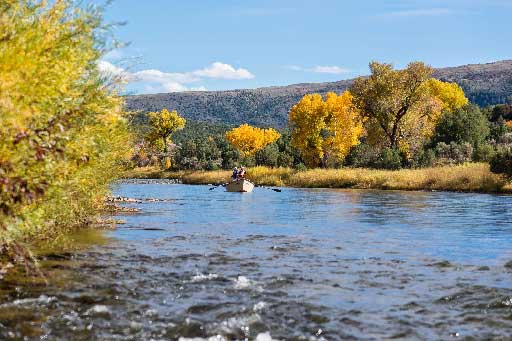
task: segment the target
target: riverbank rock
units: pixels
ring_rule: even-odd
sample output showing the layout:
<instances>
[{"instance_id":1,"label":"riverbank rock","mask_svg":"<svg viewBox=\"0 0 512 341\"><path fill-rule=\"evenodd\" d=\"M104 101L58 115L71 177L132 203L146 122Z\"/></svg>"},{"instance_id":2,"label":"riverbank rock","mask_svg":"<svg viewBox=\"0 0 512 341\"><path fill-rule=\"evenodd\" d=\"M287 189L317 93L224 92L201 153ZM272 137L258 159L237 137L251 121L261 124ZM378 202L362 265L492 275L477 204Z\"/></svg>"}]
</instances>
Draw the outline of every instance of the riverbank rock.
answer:
<instances>
[{"instance_id":1,"label":"riverbank rock","mask_svg":"<svg viewBox=\"0 0 512 341\"><path fill-rule=\"evenodd\" d=\"M111 312L110 308L104 305L94 305L94 306L86 311L85 315L90 316L94 316L106 318L110 318L111 314Z\"/></svg>"},{"instance_id":2,"label":"riverbank rock","mask_svg":"<svg viewBox=\"0 0 512 341\"><path fill-rule=\"evenodd\" d=\"M117 181L117 183L124 184L181 184L183 180L179 179L137 179L133 178L135 179L122 179Z\"/></svg>"},{"instance_id":3,"label":"riverbank rock","mask_svg":"<svg viewBox=\"0 0 512 341\"><path fill-rule=\"evenodd\" d=\"M116 204L106 204L105 207L105 211L109 213L138 213L139 211L139 209L134 207L126 207Z\"/></svg>"},{"instance_id":4,"label":"riverbank rock","mask_svg":"<svg viewBox=\"0 0 512 341\"><path fill-rule=\"evenodd\" d=\"M121 224L125 224L124 220L108 218L99 218L90 224L94 227L105 230L114 230L116 229L116 225Z\"/></svg>"},{"instance_id":5,"label":"riverbank rock","mask_svg":"<svg viewBox=\"0 0 512 341\"><path fill-rule=\"evenodd\" d=\"M142 203L142 200L133 198L117 196L115 197L108 197L104 200L107 202L111 202L118 203L116 202L129 203Z\"/></svg>"},{"instance_id":6,"label":"riverbank rock","mask_svg":"<svg viewBox=\"0 0 512 341\"><path fill-rule=\"evenodd\" d=\"M142 199L136 198L124 197L119 196L115 197L107 197L104 202L111 203L133 203L154 202L168 202L174 200L172 199L154 198L154 197Z\"/></svg>"}]
</instances>

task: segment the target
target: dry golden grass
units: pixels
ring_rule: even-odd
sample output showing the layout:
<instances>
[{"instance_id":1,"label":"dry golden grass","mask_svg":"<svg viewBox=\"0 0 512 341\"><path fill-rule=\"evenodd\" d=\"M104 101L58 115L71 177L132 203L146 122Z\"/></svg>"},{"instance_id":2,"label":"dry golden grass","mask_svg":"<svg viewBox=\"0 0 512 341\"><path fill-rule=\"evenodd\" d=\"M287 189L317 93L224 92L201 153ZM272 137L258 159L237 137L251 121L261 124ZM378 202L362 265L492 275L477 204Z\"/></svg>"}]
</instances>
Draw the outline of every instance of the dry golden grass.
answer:
<instances>
[{"instance_id":1,"label":"dry golden grass","mask_svg":"<svg viewBox=\"0 0 512 341\"><path fill-rule=\"evenodd\" d=\"M220 170L215 171L203 171L183 172L180 179L181 179L183 183L188 184L220 184L227 183L230 179L232 171Z\"/></svg>"},{"instance_id":2,"label":"dry golden grass","mask_svg":"<svg viewBox=\"0 0 512 341\"><path fill-rule=\"evenodd\" d=\"M288 181L288 185L295 187L317 187L340 188L384 189L403 190L433 190L456 191L495 192L501 192L505 191L506 179L502 176L491 173L487 164L479 163L472 163L463 165L418 169L406 169L394 171L369 169L338 169L328 170L316 169L294 174Z\"/></svg>"},{"instance_id":3,"label":"dry golden grass","mask_svg":"<svg viewBox=\"0 0 512 341\"><path fill-rule=\"evenodd\" d=\"M299 171L287 168L278 168L256 167L248 169L246 177L259 185L300 187L309 188L346 188L369 189L398 190L430 190L476 192L512 193L512 185L501 175L491 173L488 164L480 163L469 163L464 165L439 167L419 169L405 169L397 171L356 168L328 169L315 169L304 171ZM220 184L228 182L232 171L196 171L162 172L155 169L142 168L133 170L124 177L180 178L185 184Z\"/></svg>"}]
</instances>

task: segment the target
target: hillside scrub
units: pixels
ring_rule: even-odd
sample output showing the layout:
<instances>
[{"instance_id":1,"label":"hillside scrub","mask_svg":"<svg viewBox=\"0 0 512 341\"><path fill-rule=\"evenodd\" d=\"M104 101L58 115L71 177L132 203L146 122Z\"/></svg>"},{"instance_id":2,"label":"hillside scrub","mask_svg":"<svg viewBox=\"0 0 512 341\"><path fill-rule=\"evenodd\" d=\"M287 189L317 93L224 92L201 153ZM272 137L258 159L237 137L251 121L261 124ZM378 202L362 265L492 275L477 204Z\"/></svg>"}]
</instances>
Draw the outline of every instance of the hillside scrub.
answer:
<instances>
[{"instance_id":1,"label":"hillside scrub","mask_svg":"<svg viewBox=\"0 0 512 341\"><path fill-rule=\"evenodd\" d=\"M0 249L8 253L8 247L21 241L50 240L63 233L90 221L101 208L110 183L124 168L121 161L129 155L131 142L121 98L117 97L117 80L99 73L97 61L108 48L100 10L65 0L50 2L25 0L0 2L0 95L0 228Z\"/></svg>"},{"instance_id":2,"label":"hillside scrub","mask_svg":"<svg viewBox=\"0 0 512 341\"><path fill-rule=\"evenodd\" d=\"M491 173L487 163L467 163L462 165L435 167L416 169L386 170L359 168L321 169L313 169L302 171L289 168L271 168L259 166L247 169L247 178L259 185L266 186L283 186L303 188L343 188L393 190L429 190L495 193L512 193L512 188L504 176ZM223 184L230 181L231 172L226 170L210 171L189 171L163 172L155 168L138 168L125 173L124 178L166 178L179 179L185 184Z\"/></svg>"}]
</instances>

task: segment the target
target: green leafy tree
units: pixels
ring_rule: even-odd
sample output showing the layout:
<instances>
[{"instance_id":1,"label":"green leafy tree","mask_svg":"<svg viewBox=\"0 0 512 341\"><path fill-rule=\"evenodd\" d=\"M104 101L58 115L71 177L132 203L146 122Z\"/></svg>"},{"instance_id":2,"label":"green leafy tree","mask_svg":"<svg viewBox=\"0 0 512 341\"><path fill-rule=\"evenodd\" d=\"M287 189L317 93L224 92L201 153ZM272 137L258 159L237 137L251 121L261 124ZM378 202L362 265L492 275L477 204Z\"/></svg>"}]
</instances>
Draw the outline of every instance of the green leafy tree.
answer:
<instances>
[{"instance_id":1,"label":"green leafy tree","mask_svg":"<svg viewBox=\"0 0 512 341\"><path fill-rule=\"evenodd\" d=\"M280 139L276 141L276 143L279 149L278 162L278 166L283 167L294 167L302 162L299 151L293 147L292 142L292 135L290 131L286 130L281 135Z\"/></svg>"},{"instance_id":2,"label":"green leafy tree","mask_svg":"<svg viewBox=\"0 0 512 341\"><path fill-rule=\"evenodd\" d=\"M161 143L161 147L166 155L168 151L168 144L171 143L171 135L178 130L183 129L186 123L186 119L178 115L177 110L169 111L165 108L158 112L150 112L147 114L149 121L150 126L150 130L148 135L148 139L154 143Z\"/></svg>"},{"instance_id":3,"label":"green leafy tree","mask_svg":"<svg viewBox=\"0 0 512 341\"><path fill-rule=\"evenodd\" d=\"M255 160L257 165L261 165L271 167L276 167L278 166L279 156L279 148L277 144L273 143L266 146L266 147L259 151L255 154Z\"/></svg>"},{"instance_id":4,"label":"green leafy tree","mask_svg":"<svg viewBox=\"0 0 512 341\"><path fill-rule=\"evenodd\" d=\"M445 113L440 119L435 128L432 140L433 145L443 142L447 144L454 142L458 144L469 143L474 147L483 144L490 133L489 122L485 114L475 105L467 105L452 112Z\"/></svg>"}]
</instances>

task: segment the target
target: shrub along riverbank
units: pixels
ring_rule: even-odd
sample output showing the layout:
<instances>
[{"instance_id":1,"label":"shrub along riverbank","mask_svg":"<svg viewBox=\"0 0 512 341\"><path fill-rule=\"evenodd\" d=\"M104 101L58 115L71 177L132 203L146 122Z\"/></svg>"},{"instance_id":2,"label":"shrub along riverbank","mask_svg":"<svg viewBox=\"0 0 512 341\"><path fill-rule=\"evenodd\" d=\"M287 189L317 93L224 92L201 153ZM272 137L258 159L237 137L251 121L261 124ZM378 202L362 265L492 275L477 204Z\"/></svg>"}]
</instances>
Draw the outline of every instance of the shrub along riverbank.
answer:
<instances>
[{"instance_id":1,"label":"shrub along riverbank","mask_svg":"<svg viewBox=\"0 0 512 341\"><path fill-rule=\"evenodd\" d=\"M258 167L250 168L247 173L247 178L253 181L258 185L275 186L284 186L306 188L342 188L365 189L394 190L428 190L474 192L491 193L512 193L512 186L503 175L494 174L490 172L488 163L468 163L463 165L438 167L418 169L382 170L359 168L325 169L315 169L300 171L289 168L276 168ZM124 178L173 178L180 179L185 184L220 184L228 182L232 171L179 171L175 172L161 171L157 168L147 167L145 168L136 168L125 173Z\"/></svg>"},{"instance_id":2,"label":"shrub along riverbank","mask_svg":"<svg viewBox=\"0 0 512 341\"><path fill-rule=\"evenodd\" d=\"M102 209L105 195L109 192L110 183L125 169L123 161L130 155L131 135L122 99L117 95L120 89L115 75L106 74L101 68L100 59L112 46L109 42L108 28L102 21L101 9L82 5L70 0L56 1L24 1L0 1L0 96L0 212L0 279L4 269L3 264L32 259L25 242L30 246L39 241L55 241L68 232L93 222Z\"/></svg>"}]
</instances>

